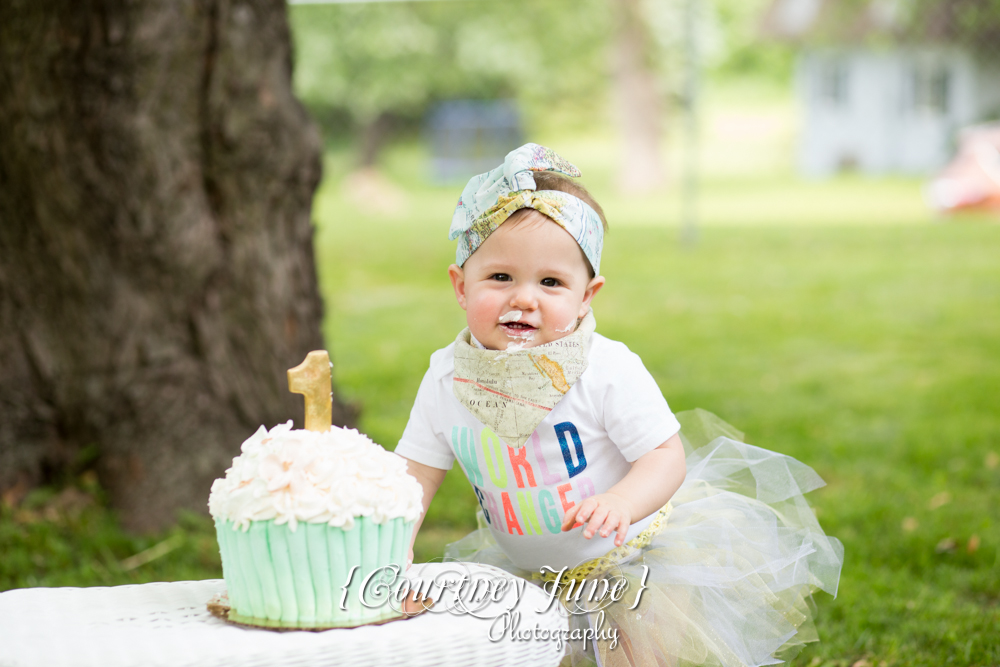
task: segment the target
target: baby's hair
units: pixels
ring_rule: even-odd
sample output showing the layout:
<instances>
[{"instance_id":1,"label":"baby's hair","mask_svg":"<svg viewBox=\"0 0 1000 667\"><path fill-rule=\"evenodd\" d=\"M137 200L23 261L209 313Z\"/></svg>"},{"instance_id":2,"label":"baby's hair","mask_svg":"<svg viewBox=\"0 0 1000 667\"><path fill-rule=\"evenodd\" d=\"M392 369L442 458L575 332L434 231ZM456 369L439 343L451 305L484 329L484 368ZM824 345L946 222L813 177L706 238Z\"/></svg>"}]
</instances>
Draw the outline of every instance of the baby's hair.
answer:
<instances>
[{"instance_id":1,"label":"baby's hair","mask_svg":"<svg viewBox=\"0 0 1000 667\"><path fill-rule=\"evenodd\" d=\"M608 224L602 208L584 187L571 179L554 172L543 171L533 173L537 191L546 190L561 191L572 195L588 204L598 215L602 223L605 233L608 229Z\"/></svg>"}]
</instances>

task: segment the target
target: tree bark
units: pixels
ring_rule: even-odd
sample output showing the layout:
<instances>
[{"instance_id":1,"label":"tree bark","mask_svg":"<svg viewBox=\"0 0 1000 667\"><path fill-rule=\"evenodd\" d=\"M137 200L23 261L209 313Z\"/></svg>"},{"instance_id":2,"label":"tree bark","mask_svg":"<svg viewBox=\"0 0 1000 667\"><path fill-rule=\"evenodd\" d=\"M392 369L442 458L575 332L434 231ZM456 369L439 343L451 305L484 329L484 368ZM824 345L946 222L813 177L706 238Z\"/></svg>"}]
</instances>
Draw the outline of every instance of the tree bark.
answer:
<instances>
[{"instance_id":1,"label":"tree bark","mask_svg":"<svg viewBox=\"0 0 1000 667\"><path fill-rule=\"evenodd\" d=\"M291 91L290 41L283 0L3 0L0 13L0 491L22 480L36 483L71 464L82 447L97 446L97 472L128 529L152 530L172 521L178 508L204 509L212 479L220 476L256 426L302 418L302 398L288 393L284 372L324 345L320 331L322 312L314 265L310 205L320 174L320 138ZM333 417L341 424L353 416L336 400Z\"/></svg>"},{"instance_id":2,"label":"tree bark","mask_svg":"<svg viewBox=\"0 0 1000 667\"><path fill-rule=\"evenodd\" d=\"M619 187L626 192L651 192L665 183L665 171L661 154L663 131L663 110L662 95L656 74L650 63L652 48L648 25L643 15L641 0L613 0L612 5L617 18L612 54L613 90L622 148Z\"/></svg>"}]
</instances>

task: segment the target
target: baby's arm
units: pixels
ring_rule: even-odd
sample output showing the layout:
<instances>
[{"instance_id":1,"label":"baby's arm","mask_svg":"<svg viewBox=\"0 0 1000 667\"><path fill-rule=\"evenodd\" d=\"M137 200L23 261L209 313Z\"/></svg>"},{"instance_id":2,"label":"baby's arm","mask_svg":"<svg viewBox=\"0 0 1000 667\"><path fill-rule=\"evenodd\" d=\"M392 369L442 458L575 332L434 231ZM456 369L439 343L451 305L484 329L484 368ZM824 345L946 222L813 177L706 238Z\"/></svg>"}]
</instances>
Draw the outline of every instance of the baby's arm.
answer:
<instances>
[{"instance_id":1,"label":"baby's arm","mask_svg":"<svg viewBox=\"0 0 1000 667\"><path fill-rule=\"evenodd\" d=\"M425 465L403 457L406 461L408 473L417 479L423 489L423 511L416 523L412 534L409 552L409 563L413 561L413 543L432 500L443 480L447 471L445 470Z\"/></svg>"},{"instance_id":2,"label":"baby's arm","mask_svg":"<svg viewBox=\"0 0 1000 667\"><path fill-rule=\"evenodd\" d=\"M616 531L615 546L622 546L629 527L634 521L648 516L661 507L671 498L683 482L686 472L684 449L679 436L675 434L661 445L638 458L624 478L604 493L593 496L567 510L562 527L563 531L571 530L577 522L586 524L582 534L589 540L598 530L603 538Z\"/></svg>"}]
</instances>

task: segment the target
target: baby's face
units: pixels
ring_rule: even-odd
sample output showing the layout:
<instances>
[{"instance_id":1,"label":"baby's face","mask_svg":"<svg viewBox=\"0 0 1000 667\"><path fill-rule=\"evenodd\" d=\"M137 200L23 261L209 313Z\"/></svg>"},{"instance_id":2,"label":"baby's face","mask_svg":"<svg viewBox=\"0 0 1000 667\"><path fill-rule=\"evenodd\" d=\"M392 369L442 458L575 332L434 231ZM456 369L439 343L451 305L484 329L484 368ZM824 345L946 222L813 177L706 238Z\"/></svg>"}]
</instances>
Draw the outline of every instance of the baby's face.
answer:
<instances>
[{"instance_id":1,"label":"baby's face","mask_svg":"<svg viewBox=\"0 0 1000 667\"><path fill-rule=\"evenodd\" d=\"M553 341L574 332L578 319L586 315L593 297L604 284L604 277L590 278L587 263L577 243L564 229L544 215L531 209L504 223L471 255L462 268L452 265L449 272L459 304L467 312L467 323L474 337L489 349L499 350L535 346Z\"/></svg>"}]
</instances>

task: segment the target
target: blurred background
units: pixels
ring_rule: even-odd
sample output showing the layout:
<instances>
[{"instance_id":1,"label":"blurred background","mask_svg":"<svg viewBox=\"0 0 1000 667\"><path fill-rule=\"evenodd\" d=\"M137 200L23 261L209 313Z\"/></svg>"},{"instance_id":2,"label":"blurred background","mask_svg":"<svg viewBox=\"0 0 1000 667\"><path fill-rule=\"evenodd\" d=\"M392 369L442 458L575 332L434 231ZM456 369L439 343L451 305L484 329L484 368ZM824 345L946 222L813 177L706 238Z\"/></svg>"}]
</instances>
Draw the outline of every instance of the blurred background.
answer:
<instances>
[{"instance_id":1,"label":"blurred background","mask_svg":"<svg viewBox=\"0 0 1000 667\"><path fill-rule=\"evenodd\" d=\"M994 0L459 0L300 2L287 5L294 91L320 130L323 175L312 201L315 263L323 304L322 335L334 358L334 383L364 432L391 450L401 434L430 353L452 341L465 322L445 274L455 252L446 235L455 201L468 177L500 164L506 152L528 140L549 146L574 163L610 220L603 265L608 284L594 306L600 332L638 352L675 411L702 407L746 431L748 442L794 456L817 470L829 485L811 495L821 524L845 543L846 559L838 598L817 597L820 642L800 654L795 665L1000 665L1000 225L1000 4ZM0 523L0 587L103 584L221 576L212 525L196 511L152 532L123 531L99 471L86 460L61 477L5 494ZM417 540L417 560L430 560L475 526L475 499L458 468L450 472Z\"/></svg>"}]
</instances>

